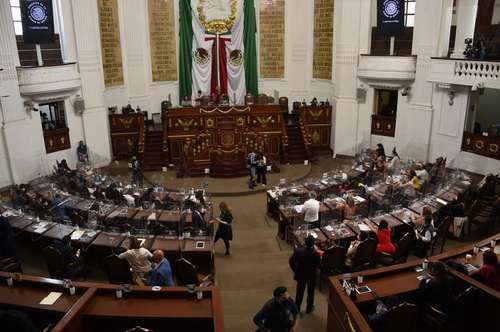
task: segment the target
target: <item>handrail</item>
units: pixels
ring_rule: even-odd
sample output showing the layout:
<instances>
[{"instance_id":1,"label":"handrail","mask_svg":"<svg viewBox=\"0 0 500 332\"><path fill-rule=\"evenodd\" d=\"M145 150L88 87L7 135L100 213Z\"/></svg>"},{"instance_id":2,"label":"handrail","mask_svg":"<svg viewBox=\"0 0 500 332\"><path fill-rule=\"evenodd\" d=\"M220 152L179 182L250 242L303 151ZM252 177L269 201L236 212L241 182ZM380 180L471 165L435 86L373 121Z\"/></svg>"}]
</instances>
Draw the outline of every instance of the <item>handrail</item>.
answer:
<instances>
[{"instance_id":1,"label":"handrail","mask_svg":"<svg viewBox=\"0 0 500 332\"><path fill-rule=\"evenodd\" d=\"M50 332L63 332L68 325L74 322L77 317L84 308L85 306L91 299L97 291L97 288L92 287L86 290L82 297L80 297L77 301L71 308L55 326Z\"/></svg>"}]
</instances>

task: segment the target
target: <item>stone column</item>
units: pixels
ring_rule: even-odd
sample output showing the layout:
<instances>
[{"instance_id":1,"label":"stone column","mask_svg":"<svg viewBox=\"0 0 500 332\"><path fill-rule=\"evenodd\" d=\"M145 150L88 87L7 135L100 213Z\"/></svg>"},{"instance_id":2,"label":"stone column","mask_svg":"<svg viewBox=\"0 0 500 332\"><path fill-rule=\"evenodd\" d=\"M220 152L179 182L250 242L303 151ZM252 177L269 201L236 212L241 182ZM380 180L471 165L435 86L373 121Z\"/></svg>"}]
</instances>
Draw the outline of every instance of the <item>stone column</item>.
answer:
<instances>
[{"instance_id":1,"label":"stone column","mask_svg":"<svg viewBox=\"0 0 500 332\"><path fill-rule=\"evenodd\" d=\"M95 167L100 167L109 163L111 159L111 152L109 128L109 124L107 111L104 106L104 82L101 55L101 49L98 18L97 1L88 1L72 0L73 20L73 26L76 37L77 54L82 84L82 91L85 102L85 109L82 116L85 140L89 150L91 164Z\"/></svg>"},{"instance_id":2,"label":"stone column","mask_svg":"<svg viewBox=\"0 0 500 332\"><path fill-rule=\"evenodd\" d=\"M451 57L456 58L464 58L463 53L465 49L465 44L464 42L466 38L473 38L474 34L478 4L478 0L457 0L456 9L457 21L455 41L455 46Z\"/></svg>"},{"instance_id":3,"label":"stone column","mask_svg":"<svg viewBox=\"0 0 500 332\"><path fill-rule=\"evenodd\" d=\"M369 22L370 6L370 1L358 0L335 0L334 19L334 74L335 97L334 112L335 116L334 125L335 126L333 147L336 154L352 156L355 155L357 149L358 113L358 103L356 97L358 82L357 77L358 57L360 53L367 53L369 45L369 39L364 35L370 33L369 24L364 24Z\"/></svg>"}]
</instances>

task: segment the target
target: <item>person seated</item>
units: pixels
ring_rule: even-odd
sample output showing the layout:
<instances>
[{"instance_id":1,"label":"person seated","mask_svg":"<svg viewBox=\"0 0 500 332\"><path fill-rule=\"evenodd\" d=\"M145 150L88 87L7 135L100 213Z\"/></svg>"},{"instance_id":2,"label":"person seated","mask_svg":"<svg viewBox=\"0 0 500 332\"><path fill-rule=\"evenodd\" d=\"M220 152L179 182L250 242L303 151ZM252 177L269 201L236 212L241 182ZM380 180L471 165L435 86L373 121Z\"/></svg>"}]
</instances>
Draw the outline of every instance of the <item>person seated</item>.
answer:
<instances>
[{"instance_id":1,"label":"person seated","mask_svg":"<svg viewBox=\"0 0 500 332\"><path fill-rule=\"evenodd\" d=\"M419 168L415 170L415 173L418 178L421 182L422 184L426 184L429 180L429 175L425 168L421 167L419 167Z\"/></svg>"},{"instance_id":2,"label":"person seated","mask_svg":"<svg viewBox=\"0 0 500 332\"><path fill-rule=\"evenodd\" d=\"M415 229L416 240L417 240L415 252L416 256L422 258L426 257L428 250L430 249L431 243L435 235L435 230L432 224L433 219L427 216L424 220L424 225Z\"/></svg>"},{"instance_id":3,"label":"person seated","mask_svg":"<svg viewBox=\"0 0 500 332\"><path fill-rule=\"evenodd\" d=\"M386 157L384 146L380 143L378 143L375 152L375 158L376 160L380 160L385 161Z\"/></svg>"},{"instance_id":4,"label":"person seated","mask_svg":"<svg viewBox=\"0 0 500 332\"><path fill-rule=\"evenodd\" d=\"M83 270L83 266L82 261L80 255L80 250L75 251L71 244L71 235L67 235L61 240L55 240L52 245L52 247L58 250L62 256L66 268L64 272L65 275L73 277L79 275Z\"/></svg>"},{"instance_id":5,"label":"person seated","mask_svg":"<svg viewBox=\"0 0 500 332\"><path fill-rule=\"evenodd\" d=\"M197 229L201 231L206 231L207 229L207 224L205 220L203 212L203 208L201 204L196 204L193 206L192 215L192 223L195 229Z\"/></svg>"},{"instance_id":6,"label":"person seated","mask_svg":"<svg viewBox=\"0 0 500 332\"><path fill-rule=\"evenodd\" d=\"M192 106L191 99L190 100L189 96L184 96L181 102L181 106L184 107L190 107Z\"/></svg>"},{"instance_id":7,"label":"person seated","mask_svg":"<svg viewBox=\"0 0 500 332\"><path fill-rule=\"evenodd\" d=\"M72 171L69 167L67 163L66 159L62 159L60 163L57 163L58 168L58 172L61 174L70 174Z\"/></svg>"},{"instance_id":8,"label":"person seated","mask_svg":"<svg viewBox=\"0 0 500 332\"><path fill-rule=\"evenodd\" d=\"M357 239L351 242L346 254L345 265L348 267L352 267L354 262L353 263L354 258L356 255L358 246L364 241L368 239L368 233L363 231L361 231L358 235Z\"/></svg>"},{"instance_id":9,"label":"person seated","mask_svg":"<svg viewBox=\"0 0 500 332\"><path fill-rule=\"evenodd\" d=\"M424 301L439 310L446 313L450 308L454 300L453 291L454 285L454 281L452 277L448 275L445 264L439 261L430 264L430 277L421 280L419 287L423 293Z\"/></svg>"},{"instance_id":10,"label":"person seated","mask_svg":"<svg viewBox=\"0 0 500 332\"><path fill-rule=\"evenodd\" d=\"M389 254L391 255L395 253L396 249L392 242L391 241L391 230L389 229L387 221L383 219L379 222L377 234L378 242L376 250L377 253L384 253Z\"/></svg>"},{"instance_id":11,"label":"person seated","mask_svg":"<svg viewBox=\"0 0 500 332\"><path fill-rule=\"evenodd\" d=\"M154 251L152 259L155 264L154 268L151 271L149 278L145 282L146 285L151 286L162 286L171 287L175 286L172 275L172 270L169 262L164 256L164 252L161 250Z\"/></svg>"},{"instance_id":12,"label":"person seated","mask_svg":"<svg viewBox=\"0 0 500 332\"><path fill-rule=\"evenodd\" d=\"M118 255L119 259L126 259L131 267L133 279L134 281L138 282L143 279L148 275L151 270L151 264L149 259L153 256L149 250L142 248L140 243L138 239L134 237L130 237L130 249Z\"/></svg>"},{"instance_id":13,"label":"person seated","mask_svg":"<svg viewBox=\"0 0 500 332\"><path fill-rule=\"evenodd\" d=\"M124 107L122 107L122 114L126 115L127 114L133 113L136 111L132 108L131 104L128 104Z\"/></svg>"},{"instance_id":14,"label":"person seated","mask_svg":"<svg viewBox=\"0 0 500 332\"><path fill-rule=\"evenodd\" d=\"M429 178L430 183L435 184L436 184L444 177L446 170L446 161L447 160L442 157L438 157L435 162L432 166L429 172Z\"/></svg>"},{"instance_id":15,"label":"person seated","mask_svg":"<svg viewBox=\"0 0 500 332\"><path fill-rule=\"evenodd\" d=\"M474 274L480 275L480 279L484 284L500 293L500 266L497 255L491 249L483 253L483 265Z\"/></svg>"},{"instance_id":16,"label":"person seated","mask_svg":"<svg viewBox=\"0 0 500 332\"><path fill-rule=\"evenodd\" d=\"M348 196L346 199L346 203L339 206L339 209L342 210L343 214L343 219L347 219L352 220L356 214L357 212L357 207L356 207L354 198L352 196Z\"/></svg>"}]
</instances>

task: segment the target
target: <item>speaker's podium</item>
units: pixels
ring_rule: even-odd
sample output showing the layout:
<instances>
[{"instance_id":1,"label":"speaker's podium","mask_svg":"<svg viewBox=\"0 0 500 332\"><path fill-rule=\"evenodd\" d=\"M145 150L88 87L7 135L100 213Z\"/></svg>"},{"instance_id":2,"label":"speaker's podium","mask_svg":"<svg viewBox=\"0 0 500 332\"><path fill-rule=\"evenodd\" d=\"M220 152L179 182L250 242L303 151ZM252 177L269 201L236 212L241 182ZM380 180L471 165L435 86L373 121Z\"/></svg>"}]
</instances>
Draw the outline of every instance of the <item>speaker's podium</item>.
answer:
<instances>
[{"instance_id":1,"label":"speaker's podium","mask_svg":"<svg viewBox=\"0 0 500 332\"><path fill-rule=\"evenodd\" d=\"M172 108L163 113L164 140L168 142L168 158L171 163L180 164L180 175L201 176L208 172L211 177L234 177L247 175L246 156L252 151L265 153L269 162L283 160L286 149L286 130L283 115L283 109L278 105L245 105L243 106L208 106Z\"/></svg>"}]
</instances>

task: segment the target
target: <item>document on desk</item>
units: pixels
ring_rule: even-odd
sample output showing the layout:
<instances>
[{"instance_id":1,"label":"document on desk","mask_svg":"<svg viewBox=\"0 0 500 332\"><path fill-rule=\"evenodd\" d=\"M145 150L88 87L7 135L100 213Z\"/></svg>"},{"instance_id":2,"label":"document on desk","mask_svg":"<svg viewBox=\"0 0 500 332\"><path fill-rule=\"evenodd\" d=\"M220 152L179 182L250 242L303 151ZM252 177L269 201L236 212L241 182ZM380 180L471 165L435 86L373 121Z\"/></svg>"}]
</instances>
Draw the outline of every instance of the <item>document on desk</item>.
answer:
<instances>
[{"instance_id":1,"label":"document on desk","mask_svg":"<svg viewBox=\"0 0 500 332\"><path fill-rule=\"evenodd\" d=\"M361 223L357 225L359 226L358 227L360 231L367 232L371 231L371 229L366 225Z\"/></svg>"},{"instance_id":2,"label":"document on desk","mask_svg":"<svg viewBox=\"0 0 500 332\"><path fill-rule=\"evenodd\" d=\"M85 231L86 230L75 230L71 235L71 240L78 240L84 235Z\"/></svg>"},{"instance_id":3,"label":"document on desk","mask_svg":"<svg viewBox=\"0 0 500 332\"><path fill-rule=\"evenodd\" d=\"M329 231L333 231L333 227L331 225L327 225L326 227L325 225L325 230Z\"/></svg>"},{"instance_id":4,"label":"document on desk","mask_svg":"<svg viewBox=\"0 0 500 332\"><path fill-rule=\"evenodd\" d=\"M60 292L51 292L38 304L43 305L53 305L60 297L64 293Z\"/></svg>"}]
</instances>

